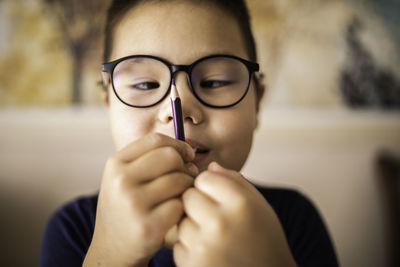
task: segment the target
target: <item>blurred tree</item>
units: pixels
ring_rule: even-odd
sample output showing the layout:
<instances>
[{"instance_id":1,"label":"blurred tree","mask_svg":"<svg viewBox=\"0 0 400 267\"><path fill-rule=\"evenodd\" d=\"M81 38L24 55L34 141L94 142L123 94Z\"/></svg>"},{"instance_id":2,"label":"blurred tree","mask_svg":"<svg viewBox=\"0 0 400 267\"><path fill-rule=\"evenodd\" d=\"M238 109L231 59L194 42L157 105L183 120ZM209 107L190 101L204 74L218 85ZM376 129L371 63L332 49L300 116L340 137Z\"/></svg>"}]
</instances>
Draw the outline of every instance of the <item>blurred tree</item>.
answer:
<instances>
[{"instance_id":1,"label":"blurred tree","mask_svg":"<svg viewBox=\"0 0 400 267\"><path fill-rule=\"evenodd\" d=\"M0 55L0 105L32 105L55 106L66 105L68 102L67 98L69 94L69 77L64 74L68 73L70 66L66 51L58 46L56 42L60 38L58 33L44 16L42 6L40 2L25 0L4 0L1 2L2 12L0 19L1 27L4 27L4 38Z\"/></svg>"},{"instance_id":2,"label":"blurred tree","mask_svg":"<svg viewBox=\"0 0 400 267\"><path fill-rule=\"evenodd\" d=\"M72 103L76 105L82 103L82 74L85 60L89 51L102 39L102 27L105 16L105 11L109 1L110 0L43 0L45 4L49 7L48 12L51 15L58 21L59 28L65 45L72 59L73 76L72 91Z\"/></svg>"},{"instance_id":3,"label":"blurred tree","mask_svg":"<svg viewBox=\"0 0 400 267\"><path fill-rule=\"evenodd\" d=\"M390 70L379 66L374 60L370 54L363 45L360 39L359 34L363 26L359 20L355 18L348 27L346 37L348 48L347 64L341 74L341 84L340 88L346 104L353 108L370 108L393 109L400 109L400 82L396 76Z\"/></svg>"}]
</instances>

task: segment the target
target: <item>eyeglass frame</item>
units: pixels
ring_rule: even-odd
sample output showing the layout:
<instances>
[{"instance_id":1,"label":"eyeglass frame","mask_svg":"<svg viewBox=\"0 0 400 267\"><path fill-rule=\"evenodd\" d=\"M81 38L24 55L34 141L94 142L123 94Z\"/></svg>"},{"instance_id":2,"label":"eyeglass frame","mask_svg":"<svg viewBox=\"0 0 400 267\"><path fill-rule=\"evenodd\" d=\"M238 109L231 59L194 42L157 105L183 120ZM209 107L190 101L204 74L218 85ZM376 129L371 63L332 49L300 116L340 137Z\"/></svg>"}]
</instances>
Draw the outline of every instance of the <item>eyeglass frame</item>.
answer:
<instances>
[{"instance_id":1,"label":"eyeglass frame","mask_svg":"<svg viewBox=\"0 0 400 267\"><path fill-rule=\"evenodd\" d=\"M114 93L121 102L128 106L136 108L145 108L152 107L158 104L164 100L167 96L171 90L172 80L175 74L180 71L186 72L188 83L191 91L198 101L204 105L208 107L215 108L228 108L234 106L243 100L247 94L249 89L253 74L259 71L259 64L254 62L249 61L239 57L227 54L214 54L203 57L196 60L192 63L188 65L175 65L163 59L156 56L150 55L144 55L140 54L138 55L132 55L128 56L109 62L102 64L102 72L108 73ZM221 106L212 105L206 102L200 98L193 88L191 78L192 72L195 66L201 62L208 59L213 58L219 58L217 57L231 58L239 61L244 64L248 71L249 76L248 80L247 87L241 98L232 104ZM159 61L168 67L170 74L170 82L165 94L156 102L150 105L144 106L138 106L130 104L121 99L121 98L116 91L114 84L113 72L118 64L123 61L134 58L148 58L153 59Z\"/></svg>"}]
</instances>

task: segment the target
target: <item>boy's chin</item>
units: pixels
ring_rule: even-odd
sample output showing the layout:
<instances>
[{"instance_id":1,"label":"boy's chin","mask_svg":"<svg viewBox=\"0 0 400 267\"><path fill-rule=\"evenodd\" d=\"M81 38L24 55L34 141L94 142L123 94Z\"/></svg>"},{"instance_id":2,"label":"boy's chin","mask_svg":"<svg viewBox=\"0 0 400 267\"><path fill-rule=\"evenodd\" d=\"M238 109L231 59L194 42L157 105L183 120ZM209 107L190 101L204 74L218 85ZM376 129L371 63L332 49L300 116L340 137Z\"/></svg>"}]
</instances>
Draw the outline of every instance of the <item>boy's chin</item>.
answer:
<instances>
[{"instance_id":1,"label":"boy's chin","mask_svg":"<svg viewBox=\"0 0 400 267\"><path fill-rule=\"evenodd\" d=\"M164 239L164 243L163 246L169 249L173 249L173 247L178 241L178 230L177 225L175 225L171 228L170 228L166 235Z\"/></svg>"}]
</instances>

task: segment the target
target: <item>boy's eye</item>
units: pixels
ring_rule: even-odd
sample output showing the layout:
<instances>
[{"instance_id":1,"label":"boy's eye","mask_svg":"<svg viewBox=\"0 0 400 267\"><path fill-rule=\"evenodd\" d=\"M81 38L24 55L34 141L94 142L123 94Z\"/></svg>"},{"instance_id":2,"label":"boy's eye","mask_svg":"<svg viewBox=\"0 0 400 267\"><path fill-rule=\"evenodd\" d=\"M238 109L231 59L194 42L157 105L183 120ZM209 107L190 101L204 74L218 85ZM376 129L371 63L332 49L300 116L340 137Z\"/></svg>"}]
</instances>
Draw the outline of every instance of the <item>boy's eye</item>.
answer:
<instances>
[{"instance_id":1,"label":"boy's eye","mask_svg":"<svg viewBox=\"0 0 400 267\"><path fill-rule=\"evenodd\" d=\"M157 82L144 82L140 83L134 84L131 86L136 89L143 90L149 90L156 89L160 87L160 84Z\"/></svg>"},{"instance_id":2,"label":"boy's eye","mask_svg":"<svg viewBox=\"0 0 400 267\"><path fill-rule=\"evenodd\" d=\"M232 81L218 80L206 80L208 81L204 81L200 82L200 86L203 88L214 89L212 88L217 88L225 86L227 86L233 83Z\"/></svg>"}]
</instances>

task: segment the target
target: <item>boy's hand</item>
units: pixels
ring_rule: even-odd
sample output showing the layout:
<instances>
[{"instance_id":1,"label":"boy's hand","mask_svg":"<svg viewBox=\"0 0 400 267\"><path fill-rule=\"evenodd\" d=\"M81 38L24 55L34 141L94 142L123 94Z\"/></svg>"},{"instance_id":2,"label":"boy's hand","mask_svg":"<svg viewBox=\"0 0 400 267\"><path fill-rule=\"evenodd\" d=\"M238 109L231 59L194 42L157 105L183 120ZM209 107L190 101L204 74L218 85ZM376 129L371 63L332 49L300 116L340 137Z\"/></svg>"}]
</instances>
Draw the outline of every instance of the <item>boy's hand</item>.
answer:
<instances>
[{"instance_id":1,"label":"boy's hand","mask_svg":"<svg viewBox=\"0 0 400 267\"><path fill-rule=\"evenodd\" d=\"M183 214L183 207L182 202L179 198L186 189L193 185L193 178L198 171L194 164L188 163L194 159L194 151L188 144L160 134L152 134L134 142L118 152L107 161L99 195L96 218L96 223L93 238L83 266L99 266L96 264L101 262L101 266L146 266L151 257L162 247L167 231L179 221Z\"/></svg>"},{"instance_id":2,"label":"boy's hand","mask_svg":"<svg viewBox=\"0 0 400 267\"><path fill-rule=\"evenodd\" d=\"M237 172L225 169L215 163L211 163L206 171L200 174L195 181L195 187L187 190L183 196L184 208L187 216L178 227L179 242L174 246L174 258L177 265L194 267L203 266L217 266L221 267L228 266L250 266L254 267L261 266L296 266L287 243L283 230L277 217L272 208L260 193Z\"/></svg>"}]
</instances>

